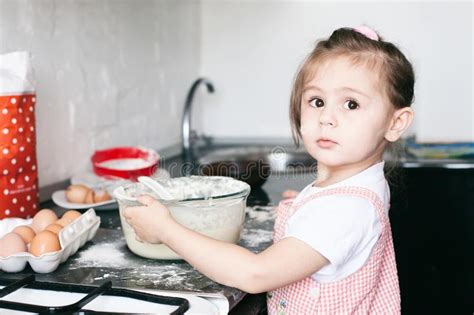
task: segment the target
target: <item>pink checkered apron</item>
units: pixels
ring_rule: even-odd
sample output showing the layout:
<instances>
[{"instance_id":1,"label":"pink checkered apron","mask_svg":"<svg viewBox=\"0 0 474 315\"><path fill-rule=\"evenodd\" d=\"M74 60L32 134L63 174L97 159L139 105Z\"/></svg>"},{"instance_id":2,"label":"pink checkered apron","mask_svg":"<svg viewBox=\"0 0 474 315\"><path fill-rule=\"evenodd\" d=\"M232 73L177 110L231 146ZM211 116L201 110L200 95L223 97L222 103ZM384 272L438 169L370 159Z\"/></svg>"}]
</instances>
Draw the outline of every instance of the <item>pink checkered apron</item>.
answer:
<instances>
[{"instance_id":1,"label":"pink checkered apron","mask_svg":"<svg viewBox=\"0 0 474 315\"><path fill-rule=\"evenodd\" d=\"M286 222L295 212L308 202L319 197L331 195L353 195L365 198L374 204L382 226L381 236L375 245L371 255L363 267L351 275L341 280L331 283L319 283L310 276L304 279L268 293L267 298L268 314L400 314L400 295L393 243L389 219L385 213L383 203L375 193L367 189L358 187L339 187L326 190L307 197L299 202L293 204L293 200L282 200L277 208L277 218L275 223L274 242L278 242L284 235Z\"/></svg>"}]
</instances>

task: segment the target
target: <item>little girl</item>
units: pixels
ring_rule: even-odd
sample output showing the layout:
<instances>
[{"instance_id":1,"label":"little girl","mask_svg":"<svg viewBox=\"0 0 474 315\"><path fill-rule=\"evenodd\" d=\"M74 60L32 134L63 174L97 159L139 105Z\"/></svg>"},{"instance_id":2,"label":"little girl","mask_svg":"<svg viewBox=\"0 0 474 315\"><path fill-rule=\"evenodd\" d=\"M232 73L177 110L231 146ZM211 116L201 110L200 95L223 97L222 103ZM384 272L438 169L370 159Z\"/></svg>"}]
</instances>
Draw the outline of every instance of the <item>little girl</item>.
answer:
<instances>
[{"instance_id":1,"label":"little girl","mask_svg":"<svg viewBox=\"0 0 474 315\"><path fill-rule=\"evenodd\" d=\"M293 199L287 199L279 203L275 227L274 244L257 255L239 246L215 240L187 229L175 221L167 208L149 196L142 196L138 199L144 206L125 209L124 215L142 241L150 243L163 242L203 274L217 282L251 293L268 292L268 310L270 314L346 314L350 313L393 314L400 313L400 296L390 224L388 219L389 201L389 187L384 176L383 152L393 143L398 140L411 123L414 114L410 106L413 100L414 76L411 64L394 45L381 39L376 32L365 26L355 28L342 28L337 30L326 40L320 41L301 66L295 80L291 96L290 113L295 141L302 140L308 153L317 160L317 179L305 188Z\"/></svg>"}]
</instances>

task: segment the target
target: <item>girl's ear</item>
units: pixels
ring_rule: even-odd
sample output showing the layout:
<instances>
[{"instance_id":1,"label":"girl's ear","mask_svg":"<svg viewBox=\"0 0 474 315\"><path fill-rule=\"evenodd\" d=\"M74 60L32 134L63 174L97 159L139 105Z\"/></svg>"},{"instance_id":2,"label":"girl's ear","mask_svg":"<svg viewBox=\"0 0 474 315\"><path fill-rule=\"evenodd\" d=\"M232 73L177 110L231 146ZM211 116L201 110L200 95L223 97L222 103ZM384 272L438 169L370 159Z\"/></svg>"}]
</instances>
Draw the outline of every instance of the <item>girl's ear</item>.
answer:
<instances>
[{"instance_id":1,"label":"girl's ear","mask_svg":"<svg viewBox=\"0 0 474 315\"><path fill-rule=\"evenodd\" d=\"M385 132L385 139L390 142L394 142L398 140L406 129L411 125L413 118L414 113L411 107L404 107L399 109L394 112L392 117L390 121L390 125L389 129Z\"/></svg>"}]
</instances>

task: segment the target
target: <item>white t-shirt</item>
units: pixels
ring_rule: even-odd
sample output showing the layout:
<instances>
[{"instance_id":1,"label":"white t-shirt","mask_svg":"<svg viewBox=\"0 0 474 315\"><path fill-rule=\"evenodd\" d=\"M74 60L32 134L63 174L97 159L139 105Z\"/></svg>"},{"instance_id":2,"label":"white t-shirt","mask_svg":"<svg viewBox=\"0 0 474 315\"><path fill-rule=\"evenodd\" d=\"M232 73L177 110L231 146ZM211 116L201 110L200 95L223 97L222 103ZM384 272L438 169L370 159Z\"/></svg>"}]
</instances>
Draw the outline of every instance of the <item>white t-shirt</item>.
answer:
<instances>
[{"instance_id":1,"label":"white t-shirt","mask_svg":"<svg viewBox=\"0 0 474 315\"><path fill-rule=\"evenodd\" d=\"M334 282L345 278L355 272L362 267L369 257L373 248L381 233L381 225L375 208L372 203L365 198L351 195L334 195L317 198L307 203L296 212L288 221L285 228L285 237L293 237L305 242L331 262L312 275L315 280L321 283ZM340 182L324 187L315 187L310 184L303 189L296 198L295 203L309 195L332 188L344 186L355 186L369 189L377 194L383 202L386 214L389 208L390 192L389 187L384 175L384 162L380 162L357 174Z\"/></svg>"}]
</instances>

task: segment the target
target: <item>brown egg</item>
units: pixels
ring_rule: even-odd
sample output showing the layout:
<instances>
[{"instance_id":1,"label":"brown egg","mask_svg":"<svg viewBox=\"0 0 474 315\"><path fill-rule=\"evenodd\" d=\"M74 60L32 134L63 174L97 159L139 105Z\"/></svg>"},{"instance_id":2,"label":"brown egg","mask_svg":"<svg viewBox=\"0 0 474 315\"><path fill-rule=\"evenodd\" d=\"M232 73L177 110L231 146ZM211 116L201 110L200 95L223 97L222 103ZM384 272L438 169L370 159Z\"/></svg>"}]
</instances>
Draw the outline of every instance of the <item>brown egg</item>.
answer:
<instances>
[{"instance_id":1,"label":"brown egg","mask_svg":"<svg viewBox=\"0 0 474 315\"><path fill-rule=\"evenodd\" d=\"M58 218L55 212L49 209L42 209L35 215L31 224L31 226L36 233L38 233L42 231L49 225L56 222Z\"/></svg>"},{"instance_id":2,"label":"brown egg","mask_svg":"<svg viewBox=\"0 0 474 315\"><path fill-rule=\"evenodd\" d=\"M55 223L51 224L47 227L46 227L45 231L50 231L56 234L59 234L60 230L64 229L63 228L63 226L59 224Z\"/></svg>"},{"instance_id":3,"label":"brown egg","mask_svg":"<svg viewBox=\"0 0 474 315\"><path fill-rule=\"evenodd\" d=\"M13 232L19 235L23 240L26 244L29 244L36 234L33 229L30 226L24 225L20 226L17 226L17 227L13 229Z\"/></svg>"},{"instance_id":4,"label":"brown egg","mask_svg":"<svg viewBox=\"0 0 474 315\"><path fill-rule=\"evenodd\" d=\"M17 253L23 252L27 252L27 248L26 244L23 240L18 234L10 232L3 236L4 237L0 239L0 257L1 257L5 258Z\"/></svg>"},{"instance_id":5,"label":"brown egg","mask_svg":"<svg viewBox=\"0 0 474 315\"><path fill-rule=\"evenodd\" d=\"M58 220L55 223L64 227L68 225L71 221L69 218L62 218Z\"/></svg>"},{"instance_id":6,"label":"brown egg","mask_svg":"<svg viewBox=\"0 0 474 315\"><path fill-rule=\"evenodd\" d=\"M90 189L87 193L84 203L89 204L94 203L95 194L94 190Z\"/></svg>"},{"instance_id":7,"label":"brown egg","mask_svg":"<svg viewBox=\"0 0 474 315\"><path fill-rule=\"evenodd\" d=\"M43 254L52 252L59 251L61 248L58 236L54 233L50 231L43 231L38 233L32 241L30 247L30 253L36 256L40 256Z\"/></svg>"},{"instance_id":8,"label":"brown egg","mask_svg":"<svg viewBox=\"0 0 474 315\"><path fill-rule=\"evenodd\" d=\"M61 219L65 219L70 221L71 222L75 220L77 218L81 216L81 213L79 211L73 210L68 210L70 211L66 211L61 218Z\"/></svg>"},{"instance_id":9,"label":"brown egg","mask_svg":"<svg viewBox=\"0 0 474 315\"><path fill-rule=\"evenodd\" d=\"M97 190L95 193L94 202L97 203L106 201L111 200L111 196L109 194L106 190Z\"/></svg>"},{"instance_id":10,"label":"brown egg","mask_svg":"<svg viewBox=\"0 0 474 315\"><path fill-rule=\"evenodd\" d=\"M77 185L71 185L67 188L66 193L66 198L69 202L76 203L85 203L87 195L90 190L87 186L79 184L75 184Z\"/></svg>"}]
</instances>

